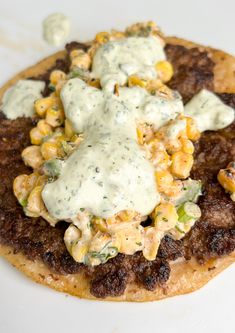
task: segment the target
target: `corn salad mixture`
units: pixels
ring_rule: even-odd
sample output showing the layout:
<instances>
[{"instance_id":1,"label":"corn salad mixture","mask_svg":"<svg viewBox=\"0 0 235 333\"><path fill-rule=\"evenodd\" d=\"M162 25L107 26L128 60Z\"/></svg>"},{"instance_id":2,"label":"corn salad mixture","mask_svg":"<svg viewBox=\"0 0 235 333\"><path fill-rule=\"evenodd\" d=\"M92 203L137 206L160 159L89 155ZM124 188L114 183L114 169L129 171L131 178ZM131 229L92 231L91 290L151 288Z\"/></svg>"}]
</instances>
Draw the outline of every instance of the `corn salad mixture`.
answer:
<instances>
[{"instance_id":1,"label":"corn salad mixture","mask_svg":"<svg viewBox=\"0 0 235 333\"><path fill-rule=\"evenodd\" d=\"M180 113L176 118L169 121L156 131L150 123L137 123L137 130L138 143L144 148L147 158L154 164L156 184L161 197L161 202L155 208L149 216L142 216L136 211L121 211L114 216L106 219L96 216L92 216L89 211L83 210L75 217L68 221L68 227L65 233L64 240L70 254L76 261L90 265L97 265L104 262L120 253L133 254L137 251L142 251L145 258L149 260L155 260L161 240L167 233L175 239L180 239L188 232L195 222L201 215L200 209L196 202L198 197L201 193L200 181L190 179L190 172L193 165L194 142L200 138L200 133L194 120ZM80 49L76 49L70 52L71 67L68 74L58 70L52 71L50 75L50 86L51 92L49 96L35 101L34 107L39 120L36 125L30 132L31 145L23 150L22 157L25 164L33 169L33 173L20 175L14 180L13 188L15 195L22 206L26 215L32 217L37 217L41 216L53 226L57 223L56 219L49 214L43 201L41 194L46 183L54 181L59 175L59 164L73 153L83 140L83 133L76 133L70 122L65 116L63 105L60 98L60 92L65 83L71 78L78 77L92 87L101 88L100 80L91 77L90 72L94 55L101 45L113 40L123 39L132 36L162 36L154 23L150 22L142 24L136 24L126 29L124 33L119 31L105 32L100 32L95 38L87 52ZM173 91L167 87L167 82L173 77L173 66L166 60L160 60L155 66L158 76L153 80L146 80L134 75L128 76L127 87L138 86L147 90L149 94L163 96L167 99L172 99ZM235 171L233 162L226 170L221 170L218 176L220 183L234 196L235 190L234 179ZM115 94L119 94L119 85L115 84ZM150 222L146 226L147 217Z\"/></svg>"}]
</instances>

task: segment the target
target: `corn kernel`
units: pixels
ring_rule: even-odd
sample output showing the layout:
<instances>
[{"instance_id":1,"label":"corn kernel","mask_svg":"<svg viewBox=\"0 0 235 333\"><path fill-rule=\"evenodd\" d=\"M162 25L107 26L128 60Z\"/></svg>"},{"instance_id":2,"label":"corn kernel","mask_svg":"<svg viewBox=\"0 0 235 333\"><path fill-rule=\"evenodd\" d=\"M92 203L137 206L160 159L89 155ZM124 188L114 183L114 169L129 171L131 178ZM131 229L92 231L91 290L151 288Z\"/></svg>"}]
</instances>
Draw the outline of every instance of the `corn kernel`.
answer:
<instances>
[{"instance_id":1,"label":"corn kernel","mask_svg":"<svg viewBox=\"0 0 235 333\"><path fill-rule=\"evenodd\" d=\"M58 145L55 143L48 142L44 142L41 146L41 153L44 159L47 160L52 159L58 157Z\"/></svg>"},{"instance_id":2,"label":"corn kernel","mask_svg":"<svg viewBox=\"0 0 235 333\"><path fill-rule=\"evenodd\" d=\"M100 89L101 88L100 81L99 79L94 79L90 80L86 83L89 83L87 84L98 89Z\"/></svg>"},{"instance_id":3,"label":"corn kernel","mask_svg":"<svg viewBox=\"0 0 235 333\"><path fill-rule=\"evenodd\" d=\"M88 251L88 244L82 241L81 241L76 244L73 245L71 250L71 254L75 261L80 262L80 263L84 262L84 258Z\"/></svg>"},{"instance_id":4,"label":"corn kernel","mask_svg":"<svg viewBox=\"0 0 235 333\"><path fill-rule=\"evenodd\" d=\"M114 30L112 30L111 33L111 38L112 40L116 40L120 39L125 38L125 34L122 32Z\"/></svg>"},{"instance_id":5,"label":"corn kernel","mask_svg":"<svg viewBox=\"0 0 235 333\"><path fill-rule=\"evenodd\" d=\"M165 150L161 150L157 151L157 150L153 152L152 155L151 159L156 170L167 170L171 163L170 157Z\"/></svg>"},{"instance_id":6,"label":"corn kernel","mask_svg":"<svg viewBox=\"0 0 235 333\"><path fill-rule=\"evenodd\" d=\"M23 174L18 176L14 179L13 186L13 191L15 196L21 205L25 206L25 201L31 189L32 188L28 188L27 183L28 175Z\"/></svg>"},{"instance_id":7,"label":"corn kernel","mask_svg":"<svg viewBox=\"0 0 235 333\"><path fill-rule=\"evenodd\" d=\"M52 133L52 129L50 125L48 124L47 123L45 120L41 120L37 123L37 127L43 136L43 137L51 134Z\"/></svg>"},{"instance_id":8,"label":"corn kernel","mask_svg":"<svg viewBox=\"0 0 235 333\"><path fill-rule=\"evenodd\" d=\"M193 156L190 154L185 153L181 151L177 152L172 155L172 161L171 170L174 176L175 176L181 179L185 179L188 177L189 177L191 169L193 165Z\"/></svg>"},{"instance_id":9,"label":"corn kernel","mask_svg":"<svg viewBox=\"0 0 235 333\"><path fill-rule=\"evenodd\" d=\"M27 207L26 207L28 211L38 215L39 217L40 215L40 214L45 208L41 195L41 194L43 187L41 186L36 186L29 195L27 203Z\"/></svg>"},{"instance_id":10,"label":"corn kernel","mask_svg":"<svg viewBox=\"0 0 235 333\"><path fill-rule=\"evenodd\" d=\"M107 225L105 219L99 218L95 217L97 218L93 218L92 223L92 225L96 231L107 232Z\"/></svg>"},{"instance_id":11,"label":"corn kernel","mask_svg":"<svg viewBox=\"0 0 235 333\"><path fill-rule=\"evenodd\" d=\"M163 235L154 227L146 227L145 229L144 242L143 255L146 259L151 261L152 260L156 259L157 254L161 239Z\"/></svg>"},{"instance_id":12,"label":"corn kernel","mask_svg":"<svg viewBox=\"0 0 235 333\"><path fill-rule=\"evenodd\" d=\"M184 153L193 154L194 152L194 147L193 143L189 140L185 138L181 138L180 140L182 145L182 150Z\"/></svg>"},{"instance_id":13,"label":"corn kernel","mask_svg":"<svg viewBox=\"0 0 235 333\"><path fill-rule=\"evenodd\" d=\"M219 172L217 177L219 182L223 187L225 190L231 193L235 192L235 167L234 169L233 165L227 165L229 166L225 169L221 169Z\"/></svg>"},{"instance_id":14,"label":"corn kernel","mask_svg":"<svg viewBox=\"0 0 235 333\"><path fill-rule=\"evenodd\" d=\"M159 61L155 66L155 67L160 78L164 83L169 81L172 78L173 74L173 67L170 62L166 61Z\"/></svg>"},{"instance_id":15,"label":"corn kernel","mask_svg":"<svg viewBox=\"0 0 235 333\"><path fill-rule=\"evenodd\" d=\"M21 155L23 160L25 164L33 168L34 169L38 168L42 165L43 161L43 158L40 149L40 147L38 146L32 145L34 146L30 146L24 149Z\"/></svg>"},{"instance_id":16,"label":"corn kernel","mask_svg":"<svg viewBox=\"0 0 235 333\"><path fill-rule=\"evenodd\" d=\"M99 43L100 44L104 44L108 42L110 38L110 34L107 32L101 32L97 34L95 38L95 41Z\"/></svg>"},{"instance_id":17,"label":"corn kernel","mask_svg":"<svg viewBox=\"0 0 235 333\"><path fill-rule=\"evenodd\" d=\"M201 134L197 128L197 126L195 120L189 117L185 117L186 121L186 133L189 140L195 141L199 139Z\"/></svg>"},{"instance_id":18,"label":"corn kernel","mask_svg":"<svg viewBox=\"0 0 235 333\"><path fill-rule=\"evenodd\" d=\"M70 139L74 134L74 133L71 122L67 119L65 119L65 134L68 139Z\"/></svg>"},{"instance_id":19,"label":"corn kernel","mask_svg":"<svg viewBox=\"0 0 235 333\"><path fill-rule=\"evenodd\" d=\"M147 84L148 83L144 80L136 76L130 76L128 79L128 86L130 87L135 86L139 86L143 88L145 88Z\"/></svg>"},{"instance_id":20,"label":"corn kernel","mask_svg":"<svg viewBox=\"0 0 235 333\"><path fill-rule=\"evenodd\" d=\"M125 211L121 211L118 215L121 220L121 221L125 222L133 220L136 215L137 214L133 211L129 210L123 210Z\"/></svg>"},{"instance_id":21,"label":"corn kernel","mask_svg":"<svg viewBox=\"0 0 235 333\"><path fill-rule=\"evenodd\" d=\"M162 203L156 207L153 214L154 216L154 226L160 231L164 232L171 229L171 228L175 227L176 223L177 223L178 217L176 209L174 205L168 202L163 202L165 203Z\"/></svg>"},{"instance_id":22,"label":"corn kernel","mask_svg":"<svg viewBox=\"0 0 235 333\"><path fill-rule=\"evenodd\" d=\"M54 100L51 96L44 98L36 100L34 104L35 110L37 114L41 117L44 117L46 110L54 104Z\"/></svg>"},{"instance_id":23,"label":"corn kernel","mask_svg":"<svg viewBox=\"0 0 235 333\"><path fill-rule=\"evenodd\" d=\"M53 127L57 127L62 125L64 121L64 113L62 109L59 109L55 107L51 107L47 109L46 113L46 117L45 119L47 123L48 124Z\"/></svg>"},{"instance_id":24,"label":"corn kernel","mask_svg":"<svg viewBox=\"0 0 235 333\"><path fill-rule=\"evenodd\" d=\"M40 130L36 127L34 127L30 132L30 139L32 144L35 145L40 145L42 141L43 137L43 135Z\"/></svg>"},{"instance_id":25,"label":"corn kernel","mask_svg":"<svg viewBox=\"0 0 235 333\"><path fill-rule=\"evenodd\" d=\"M137 133L138 143L142 145L144 142L144 134L143 130L139 127L137 127Z\"/></svg>"},{"instance_id":26,"label":"corn kernel","mask_svg":"<svg viewBox=\"0 0 235 333\"><path fill-rule=\"evenodd\" d=\"M35 186L44 186L46 184L47 180L47 176L45 175L38 175L38 177L35 183Z\"/></svg>"},{"instance_id":27,"label":"corn kernel","mask_svg":"<svg viewBox=\"0 0 235 333\"><path fill-rule=\"evenodd\" d=\"M66 79L66 75L63 71L59 70L53 70L50 75L50 82L54 85L56 85L59 81L64 80Z\"/></svg>"},{"instance_id":28,"label":"corn kernel","mask_svg":"<svg viewBox=\"0 0 235 333\"><path fill-rule=\"evenodd\" d=\"M173 177L169 171L156 171L155 174L156 180L158 187L158 188L160 192L164 192L165 189L172 185L173 181Z\"/></svg>"},{"instance_id":29,"label":"corn kernel","mask_svg":"<svg viewBox=\"0 0 235 333\"><path fill-rule=\"evenodd\" d=\"M87 70L90 68L91 64L91 59L90 55L82 50L72 50L70 54L71 63L71 67L78 67Z\"/></svg>"}]
</instances>

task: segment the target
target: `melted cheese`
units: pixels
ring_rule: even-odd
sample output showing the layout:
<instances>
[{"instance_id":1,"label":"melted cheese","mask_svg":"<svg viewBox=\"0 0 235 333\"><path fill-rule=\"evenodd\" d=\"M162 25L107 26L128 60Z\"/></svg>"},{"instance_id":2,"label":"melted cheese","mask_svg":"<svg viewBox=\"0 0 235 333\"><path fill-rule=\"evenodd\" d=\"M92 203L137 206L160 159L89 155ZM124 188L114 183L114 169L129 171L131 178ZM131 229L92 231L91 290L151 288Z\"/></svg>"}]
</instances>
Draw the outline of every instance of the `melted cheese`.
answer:
<instances>
[{"instance_id":1,"label":"melted cheese","mask_svg":"<svg viewBox=\"0 0 235 333\"><path fill-rule=\"evenodd\" d=\"M231 124L234 120L234 110L230 107L226 105L213 93L207 90L203 89L189 101L185 107L185 114L195 119L199 130L202 132L209 130L215 131L226 127Z\"/></svg>"},{"instance_id":2,"label":"melted cheese","mask_svg":"<svg viewBox=\"0 0 235 333\"><path fill-rule=\"evenodd\" d=\"M46 185L42 193L43 199L51 215L59 219L73 218L82 209L86 209L94 215L107 218L122 210L133 210L145 215L149 214L160 200L156 185L153 165L146 158L144 152L137 142L136 131L136 124L137 120L153 122L157 128L169 120L175 118L177 114L183 111L183 106L178 94L176 100L168 100L155 96L151 96L143 89L138 87L132 88L121 88L118 96L87 86L81 79L70 79L62 89L61 96L66 116L72 123L77 132L84 132L84 140L73 154L64 162L59 178L54 182Z\"/></svg>"},{"instance_id":3,"label":"melted cheese","mask_svg":"<svg viewBox=\"0 0 235 333\"><path fill-rule=\"evenodd\" d=\"M131 37L124 39L109 42L100 47L95 54L93 61L92 69L94 77L99 78L102 86L105 90L113 91L114 85L117 83L122 86L127 82L127 78L132 75L136 75L141 78L146 79L154 79L158 76L154 65L161 60L165 60L164 46L161 39L153 36L148 37Z\"/></svg>"},{"instance_id":4,"label":"melted cheese","mask_svg":"<svg viewBox=\"0 0 235 333\"><path fill-rule=\"evenodd\" d=\"M45 87L45 83L43 81L27 80L19 80L16 84L7 90L3 96L1 109L8 119L15 119L19 117L30 117L34 115L34 101L42 97L42 94L41 94Z\"/></svg>"}]
</instances>

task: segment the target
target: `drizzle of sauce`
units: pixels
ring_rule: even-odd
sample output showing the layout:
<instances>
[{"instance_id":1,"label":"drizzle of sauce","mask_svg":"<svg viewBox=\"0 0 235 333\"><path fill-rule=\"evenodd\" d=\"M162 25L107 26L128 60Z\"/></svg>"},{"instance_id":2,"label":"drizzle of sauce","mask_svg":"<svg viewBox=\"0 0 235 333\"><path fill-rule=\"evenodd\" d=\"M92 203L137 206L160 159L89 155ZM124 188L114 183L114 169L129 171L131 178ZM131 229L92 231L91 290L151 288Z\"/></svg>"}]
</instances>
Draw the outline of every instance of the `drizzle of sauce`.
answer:
<instances>
[{"instance_id":1,"label":"drizzle of sauce","mask_svg":"<svg viewBox=\"0 0 235 333\"><path fill-rule=\"evenodd\" d=\"M66 39L69 34L70 30L70 22L69 20L64 14L60 13L54 13L50 15L43 21L43 37L47 43L48 42L51 45L55 46L59 46L63 44L64 40Z\"/></svg>"},{"instance_id":2,"label":"drizzle of sauce","mask_svg":"<svg viewBox=\"0 0 235 333\"><path fill-rule=\"evenodd\" d=\"M199 130L202 132L209 130L215 131L226 127L231 124L234 120L234 110L230 107L226 105L213 93L205 89L203 89L189 101L185 107L185 114L195 119Z\"/></svg>"},{"instance_id":3,"label":"drizzle of sauce","mask_svg":"<svg viewBox=\"0 0 235 333\"><path fill-rule=\"evenodd\" d=\"M160 61L165 59L164 46L162 41L159 37L151 36L149 37L131 37L124 39L109 42L101 46L96 52L93 60L92 69L94 76L95 77L100 79L101 85L105 90L113 91L115 84L124 85L127 81L128 77L132 75L136 75L141 78L150 80L157 78L157 73L155 68L155 64Z\"/></svg>"},{"instance_id":4,"label":"drizzle of sauce","mask_svg":"<svg viewBox=\"0 0 235 333\"><path fill-rule=\"evenodd\" d=\"M29 80L19 80L16 84L7 90L3 96L1 108L3 112L8 119L15 119L19 117L30 117L34 115L34 101L42 97L42 94L41 94L45 87L45 82L41 81Z\"/></svg>"},{"instance_id":5,"label":"drizzle of sauce","mask_svg":"<svg viewBox=\"0 0 235 333\"><path fill-rule=\"evenodd\" d=\"M121 210L133 210L145 215L149 214L160 201L160 197L157 191L153 165L146 159L144 151L137 143L136 125L137 121L150 121L158 128L183 111L183 104L178 95L172 100L167 100L161 97L149 95L143 88L119 88L119 96L88 86L81 80L76 78L68 81L62 89L61 96L66 116L72 123L76 131L84 133L84 140L77 149L63 164L59 178L54 182L47 184L44 188L42 195L45 204L51 215L59 219L71 218L77 215L81 209L86 209L94 215L106 218L112 216Z\"/></svg>"}]
</instances>

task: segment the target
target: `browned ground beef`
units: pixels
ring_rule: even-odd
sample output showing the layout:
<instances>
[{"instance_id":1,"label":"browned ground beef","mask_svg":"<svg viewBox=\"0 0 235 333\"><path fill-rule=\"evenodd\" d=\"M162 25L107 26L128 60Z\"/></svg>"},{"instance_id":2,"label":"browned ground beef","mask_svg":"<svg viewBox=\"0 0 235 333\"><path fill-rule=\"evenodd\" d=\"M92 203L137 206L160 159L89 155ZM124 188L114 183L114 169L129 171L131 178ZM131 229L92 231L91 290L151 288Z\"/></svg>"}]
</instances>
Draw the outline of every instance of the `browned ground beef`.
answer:
<instances>
[{"instance_id":1,"label":"browned ground beef","mask_svg":"<svg viewBox=\"0 0 235 333\"><path fill-rule=\"evenodd\" d=\"M206 51L202 51L198 48L187 49L184 46L167 44L165 50L169 61L173 64L175 73L172 79L169 83L169 85L171 88L179 91L183 98L184 102L187 102L194 95L202 89L205 88L213 91L213 81L214 77L213 72L214 64L210 57Z\"/></svg>"},{"instance_id":2,"label":"browned ground beef","mask_svg":"<svg viewBox=\"0 0 235 333\"><path fill-rule=\"evenodd\" d=\"M235 205L217 182L216 177L218 170L226 166L228 162L235 159L235 123L220 132L206 132L196 144L195 160L192 177L202 180L204 192L199 202L202 212L202 217L190 232L183 240L175 241L170 236L165 236L161 243L157 258L153 261L147 261L140 252L131 256L120 254L106 263L93 268L76 263L67 251L63 239L63 235L67 226L66 222L59 222L54 229L41 218L34 219L26 217L12 192L12 181L18 175L24 173L30 173L30 169L25 166L21 159L21 150L30 144L28 135L30 128L34 125L32 120L23 118L15 121L6 120L0 112L0 242L9 245L17 252L22 252L31 260L40 259L54 272L61 274L72 274L84 270L91 282L91 293L97 297L117 296L122 294L130 281L136 281L146 289L153 290L167 281L170 275L169 261L183 256L187 259L194 255L201 263L208 259L231 253L235 248ZM175 67L175 74L170 83L171 87L178 90L186 101L202 88L207 88L213 90L213 63L206 52L202 52L196 48L189 50L181 46L166 45L166 50L168 57ZM229 105L235 108L235 94L221 94L220 97ZM59 60L53 68L59 68L65 71L69 69L68 57L64 60ZM78 46L84 49L84 44L71 43L66 49L70 51ZM48 83L50 71L39 77Z\"/></svg>"}]
</instances>

